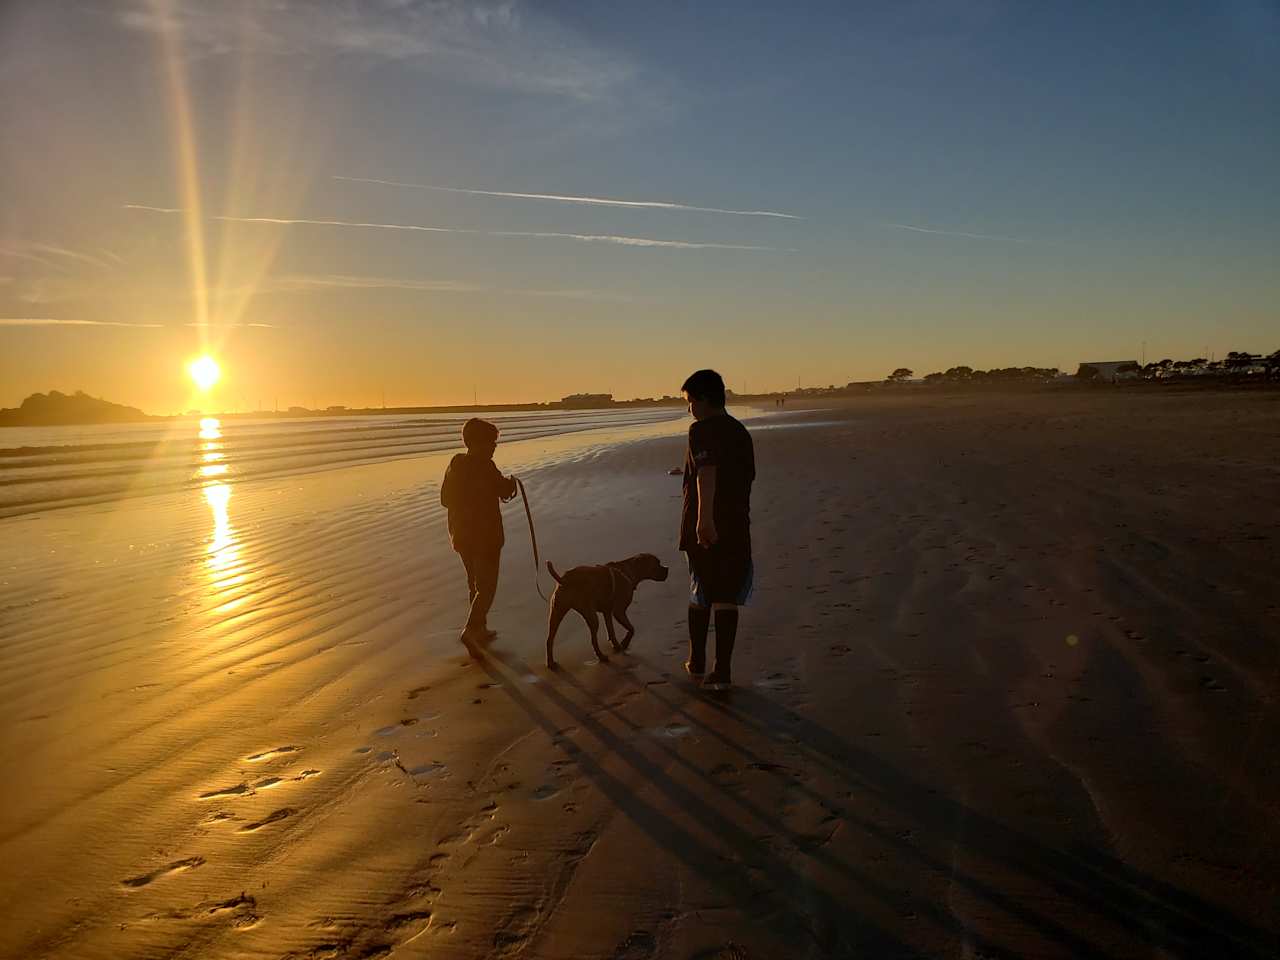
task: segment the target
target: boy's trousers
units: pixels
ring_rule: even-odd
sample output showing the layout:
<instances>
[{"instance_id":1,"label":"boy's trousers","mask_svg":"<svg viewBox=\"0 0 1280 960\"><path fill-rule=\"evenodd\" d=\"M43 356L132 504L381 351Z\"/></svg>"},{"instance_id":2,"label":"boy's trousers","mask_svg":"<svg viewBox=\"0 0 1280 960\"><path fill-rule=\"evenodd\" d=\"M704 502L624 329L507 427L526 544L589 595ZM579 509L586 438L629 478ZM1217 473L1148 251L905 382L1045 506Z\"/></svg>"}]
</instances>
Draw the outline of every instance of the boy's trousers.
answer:
<instances>
[{"instance_id":1,"label":"boy's trousers","mask_svg":"<svg viewBox=\"0 0 1280 960\"><path fill-rule=\"evenodd\" d=\"M486 618L495 597L499 576L501 546L469 547L459 552L467 575L470 605L465 631L472 632L486 629Z\"/></svg>"}]
</instances>

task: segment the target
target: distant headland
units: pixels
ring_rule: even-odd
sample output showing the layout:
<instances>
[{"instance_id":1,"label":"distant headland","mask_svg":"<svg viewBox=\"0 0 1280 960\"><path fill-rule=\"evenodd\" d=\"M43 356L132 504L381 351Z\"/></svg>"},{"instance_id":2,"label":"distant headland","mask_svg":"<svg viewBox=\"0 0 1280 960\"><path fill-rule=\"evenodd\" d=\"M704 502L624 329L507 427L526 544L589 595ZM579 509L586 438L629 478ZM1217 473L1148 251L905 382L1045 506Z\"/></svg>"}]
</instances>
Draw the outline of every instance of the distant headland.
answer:
<instances>
[{"instance_id":1,"label":"distant headland","mask_svg":"<svg viewBox=\"0 0 1280 960\"><path fill-rule=\"evenodd\" d=\"M114 403L77 391L71 395L52 390L48 394L36 393L27 397L18 408L0 408L0 426L53 426L143 422L162 418L153 417L136 408Z\"/></svg>"}]
</instances>

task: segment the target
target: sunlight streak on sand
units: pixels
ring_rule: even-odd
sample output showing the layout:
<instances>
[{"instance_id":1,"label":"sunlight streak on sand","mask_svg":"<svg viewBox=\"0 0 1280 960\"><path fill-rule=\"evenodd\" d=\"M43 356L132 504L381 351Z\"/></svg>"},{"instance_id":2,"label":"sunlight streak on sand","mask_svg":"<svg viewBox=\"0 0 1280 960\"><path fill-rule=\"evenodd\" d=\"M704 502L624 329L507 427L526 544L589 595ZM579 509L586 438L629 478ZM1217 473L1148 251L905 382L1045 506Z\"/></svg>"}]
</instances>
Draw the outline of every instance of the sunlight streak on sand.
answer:
<instances>
[{"instance_id":1,"label":"sunlight streak on sand","mask_svg":"<svg viewBox=\"0 0 1280 960\"><path fill-rule=\"evenodd\" d=\"M208 558L207 562L210 570L216 574L226 570L238 557L239 551L229 517L228 506L231 494L230 486L221 482L214 482L203 488L204 496L213 513L214 527L207 550Z\"/></svg>"}]
</instances>

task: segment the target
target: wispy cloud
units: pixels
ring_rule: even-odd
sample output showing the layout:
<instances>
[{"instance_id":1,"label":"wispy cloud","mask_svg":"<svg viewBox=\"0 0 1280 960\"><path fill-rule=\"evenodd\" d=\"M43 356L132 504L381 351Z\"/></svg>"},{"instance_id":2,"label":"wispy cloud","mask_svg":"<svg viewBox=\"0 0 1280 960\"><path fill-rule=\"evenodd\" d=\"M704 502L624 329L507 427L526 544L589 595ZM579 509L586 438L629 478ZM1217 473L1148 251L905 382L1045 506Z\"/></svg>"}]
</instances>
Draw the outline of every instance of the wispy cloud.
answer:
<instances>
[{"instance_id":1,"label":"wispy cloud","mask_svg":"<svg viewBox=\"0 0 1280 960\"><path fill-rule=\"evenodd\" d=\"M185 211L181 208L171 208L127 203L122 205L124 209L129 209L166 214L179 214Z\"/></svg>"},{"instance_id":2,"label":"wispy cloud","mask_svg":"<svg viewBox=\"0 0 1280 960\"><path fill-rule=\"evenodd\" d=\"M316 291L340 289L388 289L461 294L487 293L606 302L630 302L633 298L626 295L590 289L537 289L494 287L449 280L340 275L287 275L264 283L261 291Z\"/></svg>"},{"instance_id":3,"label":"wispy cloud","mask_svg":"<svg viewBox=\"0 0 1280 960\"><path fill-rule=\"evenodd\" d=\"M111 321L100 321L77 319L40 318L0 318L0 326L56 326L97 327L112 327L163 328L164 324Z\"/></svg>"},{"instance_id":4,"label":"wispy cloud","mask_svg":"<svg viewBox=\"0 0 1280 960\"><path fill-rule=\"evenodd\" d=\"M219 221L273 225L309 225L482 236L539 239L557 239L591 243L601 243L638 247L682 249L719 249L749 251L795 252L794 248L712 242L701 242L616 235L528 231L497 231L404 224L349 221L326 219L217 216L212 218ZM164 213L183 213L180 209L153 207L135 204L124 204L127 209Z\"/></svg>"},{"instance_id":5,"label":"wispy cloud","mask_svg":"<svg viewBox=\"0 0 1280 960\"><path fill-rule=\"evenodd\" d=\"M103 258L55 244L43 242L27 242L17 246L0 248L0 255L33 262L59 270L66 270L69 261L84 263L101 268L108 268L112 265ZM103 252L105 256L120 262L119 258L112 254Z\"/></svg>"},{"instance_id":6,"label":"wispy cloud","mask_svg":"<svg viewBox=\"0 0 1280 960\"><path fill-rule=\"evenodd\" d=\"M370 178L333 175L334 180L374 184L468 195L516 199L550 201L622 208L630 208L693 212L800 220L805 218L786 213L763 210L745 210L693 205L666 201L641 201L571 195L515 192L451 187L436 185L411 183Z\"/></svg>"},{"instance_id":7,"label":"wispy cloud","mask_svg":"<svg viewBox=\"0 0 1280 960\"><path fill-rule=\"evenodd\" d=\"M325 289L399 289L420 291L464 293L483 292L486 288L472 284L446 280L406 279L366 276L338 275L287 275L270 282L268 286L273 290L295 291Z\"/></svg>"},{"instance_id":8,"label":"wispy cloud","mask_svg":"<svg viewBox=\"0 0 1280 960\"><path fill-rule=\"evenodd\" d=\"M557 22L541 9L527 11L515 1L487 2L483 0L389 0L379 3L350 3L333 0L275 0L271 3L237 6L234 17L225 4L206 0L171 0L161 8L150 0L135 0L118 15L118 23L131 30L153 33L175 31L193 55L208 57L251 51L316 60L325 56L403 63L453 82L584 100L605 98L635 75L636 69L618 51L604 50Z\"/></svg>"},{"instance_id":9,"label":"wispy cloud","mask_svg":"<svg viewBox=\"0 0 1280 960\"><path fill-rule=\"evenodd\" d=\"M1014 237L937 229L897 223L885 223L882 225L891 228L921 233L993 241L1000 241L1016 243L1034 243L1035 241Z\"/></svg>"},{"instance_id":10,"label":"wispy cloud","mask_svg":"<svg viewBox=\"0 0 1280 960\"><path fill-rule=\"evenodd\" d=\"M107 269L110 265L105 259L57 245L45 243L32 243L29 248L31 249L57 257L74 260Z\"/></svg>"}]
</instances>

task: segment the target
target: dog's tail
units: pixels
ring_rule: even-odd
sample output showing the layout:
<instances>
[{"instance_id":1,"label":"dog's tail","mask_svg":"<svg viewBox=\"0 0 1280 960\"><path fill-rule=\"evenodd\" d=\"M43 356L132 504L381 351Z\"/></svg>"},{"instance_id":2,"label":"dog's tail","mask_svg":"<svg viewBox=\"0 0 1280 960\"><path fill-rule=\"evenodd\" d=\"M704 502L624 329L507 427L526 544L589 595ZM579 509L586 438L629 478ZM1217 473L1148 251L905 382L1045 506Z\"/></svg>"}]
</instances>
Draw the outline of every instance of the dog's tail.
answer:
<instances>
[{"instance_id":1,"label":"dog's tail","mask_svg":"<svg viewBox=\"0 0 1280 960\"><path fill-rule=\"evenodd\" d=\"M550 574L557 583L561 583L562 579L553 566L551 561L547 561L546 566Z\"/></svg>"}]
</instances>

